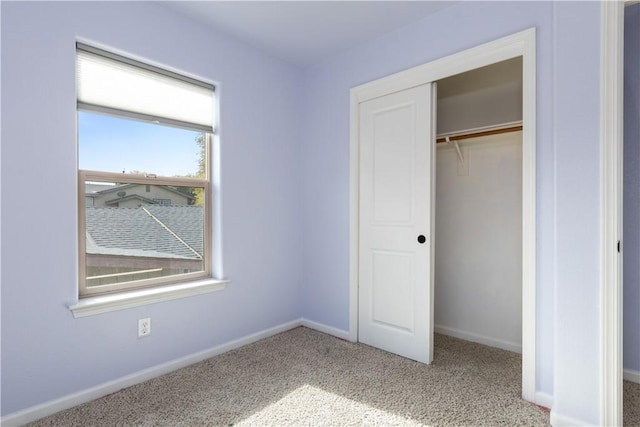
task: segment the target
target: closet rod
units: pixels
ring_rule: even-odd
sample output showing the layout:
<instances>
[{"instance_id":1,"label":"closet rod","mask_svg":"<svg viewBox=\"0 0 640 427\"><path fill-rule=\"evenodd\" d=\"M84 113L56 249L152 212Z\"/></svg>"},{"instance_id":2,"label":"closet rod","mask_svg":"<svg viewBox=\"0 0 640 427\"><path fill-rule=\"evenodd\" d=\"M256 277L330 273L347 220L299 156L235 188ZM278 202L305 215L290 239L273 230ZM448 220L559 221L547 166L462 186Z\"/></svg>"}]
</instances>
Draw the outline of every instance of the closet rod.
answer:
<instances>
[{"instance_id":1,"label":"closet rod","mask_svg":"<svg viewBox=\"0 0 640 427\"><path fill-rule=\"evenodd\" d=\"M442 143L447 142L446 139L448 136L450 141L454 141L459 140L479 137L505 133L521 131L523 129L522 122L515 122L497 127L490 127L474 129L471 129L467 131L458 132L454 132L446 134L437 135L436 140L437 143Z\"/></svg>"}]
</instances>

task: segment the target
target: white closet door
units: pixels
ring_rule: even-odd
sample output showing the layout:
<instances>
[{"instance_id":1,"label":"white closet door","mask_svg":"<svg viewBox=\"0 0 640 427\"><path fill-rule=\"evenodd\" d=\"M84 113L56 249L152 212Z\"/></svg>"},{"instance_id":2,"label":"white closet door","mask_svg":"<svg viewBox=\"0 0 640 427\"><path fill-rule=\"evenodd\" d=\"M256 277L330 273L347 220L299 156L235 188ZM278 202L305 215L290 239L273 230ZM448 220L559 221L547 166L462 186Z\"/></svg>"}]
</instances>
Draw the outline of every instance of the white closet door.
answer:
<instances>
[{"instance_id":1,"label":"white closet door","mask_svg":"<svg viewBox=\"0 0 640 427\"><path fill-rule=\"evenodd\" d=\"M432 85L428 84L360 103L360 156L359 281L359 341L423 363L431 363L433 354L430 278L430 263L432 246L431 231L431 218L432 164L434 141L432 121Z\"/></svg>"}]
</instances>

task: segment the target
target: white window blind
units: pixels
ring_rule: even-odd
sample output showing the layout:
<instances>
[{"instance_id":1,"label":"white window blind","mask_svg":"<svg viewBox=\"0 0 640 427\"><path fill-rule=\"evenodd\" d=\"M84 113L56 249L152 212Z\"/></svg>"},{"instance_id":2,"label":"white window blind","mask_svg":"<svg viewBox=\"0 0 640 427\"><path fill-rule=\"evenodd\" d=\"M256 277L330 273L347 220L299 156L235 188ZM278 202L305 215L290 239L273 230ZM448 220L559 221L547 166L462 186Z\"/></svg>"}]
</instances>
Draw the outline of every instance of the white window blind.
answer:
<instances>
[{"instance_id":1,"label":"white window blind","mask_svg":"<svg viewBox=\"0 0 640 427\"><path fill-rule=\"evenodd\" d=\"M76 64L77 72L77 86L78 108L177 126L213 132L215 113L214 86L206 83L98 49L78 43Z\"/></svg>"}]
</instances>

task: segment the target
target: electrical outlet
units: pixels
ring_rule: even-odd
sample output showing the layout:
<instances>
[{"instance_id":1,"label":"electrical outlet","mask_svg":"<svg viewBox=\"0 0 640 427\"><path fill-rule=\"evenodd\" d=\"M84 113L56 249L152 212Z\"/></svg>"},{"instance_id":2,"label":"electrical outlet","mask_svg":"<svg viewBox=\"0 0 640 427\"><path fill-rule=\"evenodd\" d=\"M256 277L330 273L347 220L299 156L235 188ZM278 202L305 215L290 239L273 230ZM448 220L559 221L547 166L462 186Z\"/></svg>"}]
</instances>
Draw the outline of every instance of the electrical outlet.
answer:
<instances>
[{"instance_id":1,"label":"electrical outlet","mask_svg":"<svg viewBox=\"0 0 640 427\"><path fill-rule=\"evenodd\" d=\"M149 318L145 318L143 319L139 319L138 322L138 338L147 336L151 334L151 319Z\"/></svg>"}]
</instances>

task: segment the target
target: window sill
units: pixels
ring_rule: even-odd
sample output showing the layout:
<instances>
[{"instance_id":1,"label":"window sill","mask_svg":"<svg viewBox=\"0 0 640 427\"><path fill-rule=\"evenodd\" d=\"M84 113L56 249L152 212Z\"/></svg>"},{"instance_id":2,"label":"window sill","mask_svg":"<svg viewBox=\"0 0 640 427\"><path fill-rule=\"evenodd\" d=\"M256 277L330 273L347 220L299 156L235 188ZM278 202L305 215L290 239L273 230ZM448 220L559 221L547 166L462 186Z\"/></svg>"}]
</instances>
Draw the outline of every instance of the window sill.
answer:
<instances>
[{"instance_id":1,"label":"window sill","mask_svg":"<svg viewBox=\"0 0 640 427\"><path fill-rule=\"evenodd\" d=\"M230 281L226 280L206 279L191 282L159 287L106 295L85 298L81 299L78 303L69 307L73 314L74 318L85 317L149 304L223 290Z\"/></svg>"}]
</instances>

